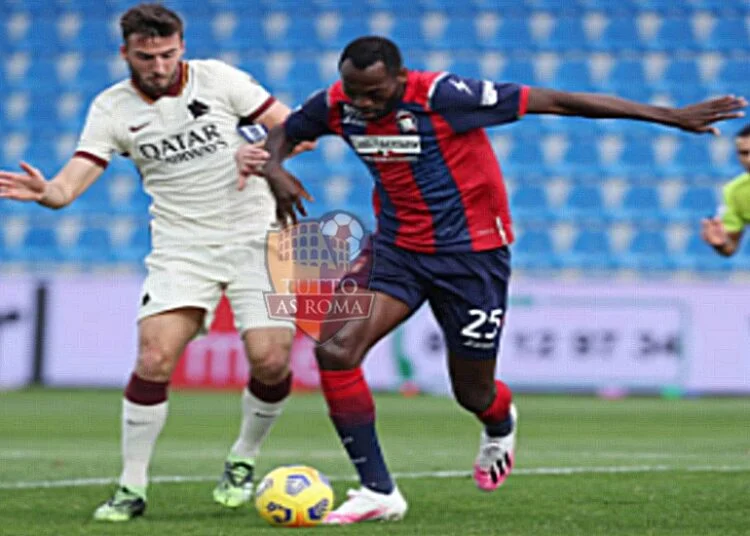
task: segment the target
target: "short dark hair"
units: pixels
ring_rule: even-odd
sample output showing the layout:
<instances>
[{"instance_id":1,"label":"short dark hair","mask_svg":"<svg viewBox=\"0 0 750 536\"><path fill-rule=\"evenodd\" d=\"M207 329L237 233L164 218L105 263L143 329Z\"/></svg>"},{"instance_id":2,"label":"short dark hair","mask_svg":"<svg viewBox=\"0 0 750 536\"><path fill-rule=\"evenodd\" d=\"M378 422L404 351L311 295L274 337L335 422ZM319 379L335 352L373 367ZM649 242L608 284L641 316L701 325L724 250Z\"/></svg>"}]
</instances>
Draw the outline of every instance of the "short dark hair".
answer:
<instances>
[{"instance_id":1,"label":"short dark hair","mask_svg":"<svg viewBox=\"0 0 750 536\"><path fill-rule=\"evenodd\" d=\"M739 138L750 137L750 124L748 124L742 128L737 134L736 137Z\"/></svg>"},{"instance_id":2,"label":"short dark hair","mask_svg":"<svg viewBox=\"0 0 750 536\"><path fill-rule=\"evenodd\" d=\"M365 36L356 39L348 44L343 51L340 57L338 65L340 69L345 60L349 59L357 69L365 69L380 61L384 62L387 72L391 75L397 75L402 67L402 59L401 54L396 44L387 38L379 36Z\"/></svg>"},{"instance_id":3,"label":"short dark hair","mask_svg":"<svg viewBox=\"0 0 750 536\"><path fill-rule=\"evenodd\" d=\"M179 16L173 11L157 3L142 3L130 9L121 16L120 20L120 24L123 40L127 42L128 37L133 34L141 34L150 37L168 37L178 33L182 39L183 35L183 22Z\"/></svg>"}]
</instances>

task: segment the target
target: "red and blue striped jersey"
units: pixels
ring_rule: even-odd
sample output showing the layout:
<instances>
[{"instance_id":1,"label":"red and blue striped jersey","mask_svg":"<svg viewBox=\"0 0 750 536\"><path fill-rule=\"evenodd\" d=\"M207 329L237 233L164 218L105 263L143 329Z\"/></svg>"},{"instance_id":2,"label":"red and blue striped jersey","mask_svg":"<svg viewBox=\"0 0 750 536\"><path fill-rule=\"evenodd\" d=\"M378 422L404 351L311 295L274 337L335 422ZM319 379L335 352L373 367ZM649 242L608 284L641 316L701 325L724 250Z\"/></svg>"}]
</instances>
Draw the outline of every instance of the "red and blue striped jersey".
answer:
<instances>
[{"instance_id":1,"label":"red and blue striped jersey","mask_svg":"<svg viewBox=\"0 0 750 536\"><path fill-rule=\"evenodd\" d=\"M375 182L373 197L377 220L377 238L409 250L425 253L480 251L500 247L513 241L512 224L507 195L498 161L483 128L515 121L525 113L529 90L526 86L468 79L447 73L410 71L402 99L391 114L375 121L366 121L347 97L339 81L311 96L303 106L290 115L285 124L286 137L292 140L311 140L327 134L339 135L348 143L370 170Z\"/></svg>"}]
</instances>

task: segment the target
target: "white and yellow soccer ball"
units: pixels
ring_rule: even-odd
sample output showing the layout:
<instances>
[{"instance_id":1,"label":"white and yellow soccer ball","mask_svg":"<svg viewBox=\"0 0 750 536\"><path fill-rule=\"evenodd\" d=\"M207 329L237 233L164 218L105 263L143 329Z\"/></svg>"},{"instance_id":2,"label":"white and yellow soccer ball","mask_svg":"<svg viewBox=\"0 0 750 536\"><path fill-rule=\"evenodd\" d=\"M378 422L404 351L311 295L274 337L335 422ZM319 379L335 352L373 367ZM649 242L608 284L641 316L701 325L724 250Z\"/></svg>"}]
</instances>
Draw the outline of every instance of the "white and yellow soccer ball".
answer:
<instances>
[{"instance_id":1,"label":"white and yellow soccer ball","mask_svg":"<svg viewBox=\"0 0 750 536\"><path fill-rule=\"evenodd\" d=\"M308 527L320 524L331 510L334 500L333 491L326 477L314 468L300 465L278 467L264 476L257 488L255 498L255 506L261 517L273 526L296 527Z\"/></svg>"}]
</instances>

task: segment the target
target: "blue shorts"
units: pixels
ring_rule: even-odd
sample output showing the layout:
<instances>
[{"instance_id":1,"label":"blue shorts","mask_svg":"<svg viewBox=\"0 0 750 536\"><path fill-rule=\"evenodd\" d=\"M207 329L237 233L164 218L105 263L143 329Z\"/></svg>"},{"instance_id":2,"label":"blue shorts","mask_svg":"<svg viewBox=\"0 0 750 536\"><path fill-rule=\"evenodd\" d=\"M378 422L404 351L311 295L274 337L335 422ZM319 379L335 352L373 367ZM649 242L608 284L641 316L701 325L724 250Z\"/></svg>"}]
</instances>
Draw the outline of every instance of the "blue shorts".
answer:
<instances>
[{"instance_id":1,"label":"blue shorts","mask_svg":"<svg viewBox=\"0 0 750 536\"><path fill-rule=\"evenodd\" d=\"M510 250L506 247L483 251L439 254L420 254L374 240L371 246L372 263L367 286L370 290L382 292L405 303L411 310L415 310L427 300L444 334L449 353L457 357L484 359L496 359L507 303L508 286L510 274Z\"/></svg>"}]
</instances>

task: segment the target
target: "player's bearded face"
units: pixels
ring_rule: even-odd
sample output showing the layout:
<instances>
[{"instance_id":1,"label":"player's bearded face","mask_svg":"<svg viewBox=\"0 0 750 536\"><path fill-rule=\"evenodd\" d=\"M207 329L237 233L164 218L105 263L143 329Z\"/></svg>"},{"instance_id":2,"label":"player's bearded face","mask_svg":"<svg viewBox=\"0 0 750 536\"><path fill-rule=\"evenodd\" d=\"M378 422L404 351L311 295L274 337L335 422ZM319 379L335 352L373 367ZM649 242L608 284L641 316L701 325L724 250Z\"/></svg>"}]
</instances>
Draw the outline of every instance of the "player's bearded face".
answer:
<instances>
[{"instance_id":1,"label":"player's bearded face","mask_svg":"<svg viewBox=\"0 0 750 536\"><path fill-rule=\"evenodd\" d=\"M376 121L389 114L394 110L403 96L407 75L406 69L401 69L397 75L388 72L383 62L378 62L364 69L357 69L351 61L347 59L342 65L340 71L344 90L352 102L353 106L359 110L365 120Z\"/></svg>"},{"instance_id":2,"label":"player's bearded face","mask_svg":"<svg viewBox=\"0 0 750 536\"><path fill-rule=\"evenodd\" d=\"M179 74L178 68L184 52L184 42L178 33L167 37L154 37L141 34L131 34L120 52L128 65L133 79L141 90L151 97L158 97L166 93Z\"/></svg>"}]
</instances>

